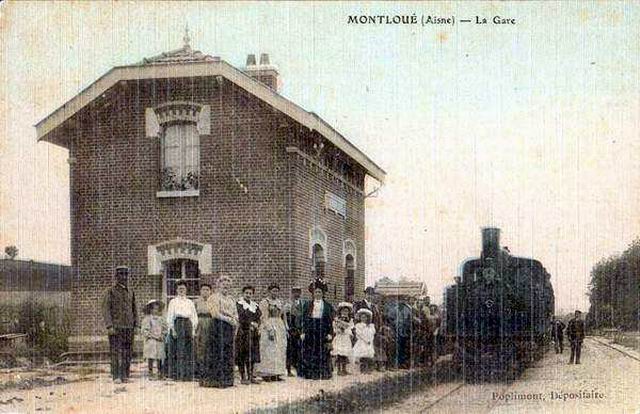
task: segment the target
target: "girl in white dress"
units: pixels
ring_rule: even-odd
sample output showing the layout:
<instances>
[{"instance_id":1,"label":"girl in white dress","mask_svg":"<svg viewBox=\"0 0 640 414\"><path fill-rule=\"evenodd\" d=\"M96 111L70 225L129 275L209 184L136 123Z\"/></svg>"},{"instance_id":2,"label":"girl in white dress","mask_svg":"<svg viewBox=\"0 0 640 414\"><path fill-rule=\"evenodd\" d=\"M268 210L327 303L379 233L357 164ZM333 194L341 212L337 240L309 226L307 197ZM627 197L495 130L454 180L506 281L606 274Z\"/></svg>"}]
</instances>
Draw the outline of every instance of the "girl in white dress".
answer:
<instances>
[{"instance_id":1,"label":"girl in white dress","mask_svg":"<svg viewBox=\"0 0 640 414\"><path fill-rule=\"evenodd\" d=\"M145 307L145 311L146 315L142 321L141 327L141 331L143 338L143 359L147 360L148 364L148 377L150 380L163 378L163 363L165 359L165 348L164 341L168 331L166 320L161 314L163 305L159 300L150 300ZM157 367L157 378L153 373L153 369L154 361L156 361Z\"/></svg>"},{"instance_id":2,"label":"girl in white dress","mask_svg":"<svg viewBox=\"0 0 640 414\"><path fill-rule=\"evenodd\" d=\"M357 311L356 317L359 321L355 326L355 332L356 342L353 348L353 356L358 364L359 363L361 373L367 373L371 372L375 350L374 352L374 344L373 344L375 333L375 327L372 321L372 312L367 309L363 308Z\"/></svg>"},{"instance_id":3,"label":"girl in white dress","mask_svg":"<svg viewBox=\"0 0 640 414\"><path fill-rule=\"evenodd\" d=\"M337 374L341 376L348 375L347 369L347 365L352 356L352 342L354 325L351 316L352 304L347 302L342 302L338 304L338 313L333 322L333 327L335 335L332 344L332 349L331 353L335 358L335 362L337 369Z\"/></svg>"}]
</instances>

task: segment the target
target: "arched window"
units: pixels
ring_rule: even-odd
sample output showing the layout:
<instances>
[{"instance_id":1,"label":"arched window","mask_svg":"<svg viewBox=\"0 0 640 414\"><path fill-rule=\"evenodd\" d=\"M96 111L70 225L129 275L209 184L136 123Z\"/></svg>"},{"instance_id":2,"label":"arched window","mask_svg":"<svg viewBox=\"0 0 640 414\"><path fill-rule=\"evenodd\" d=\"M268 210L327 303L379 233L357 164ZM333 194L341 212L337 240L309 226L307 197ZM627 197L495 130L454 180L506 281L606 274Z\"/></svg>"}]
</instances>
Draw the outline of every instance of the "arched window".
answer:
<instances>
[{"instance_id":1,"label":"arched window","mask_svg":"<svg viewBox=\"0 0 640 414\"><path fill-rule=\"evenodd\" d=\"M354 275L355 273L355 259L351 254L347 254L345 258L345 271L344 294L344 300L349 302L353 302L355 289Z\"/></svg>"},{"instance_id":2,"label":"arched window","mask_svg":"<svg viewBox=\"0 0 640 414\"><path fill-rule=\"evenodd\" d=\"M145 108L145 128L147 136L159 138L160 142L159 166L160 172L160 186L159 197L185 196L197 195L200 181L200 135L210 135L210 107L193 102L179 101L170 101L153 108Z\"/></svg>"},{"instance_id":3,"label":"arched window","mask_svg":"<svg viewBox=\"0 0 640 414\"><path fill-rule=\"evenodd\" d=\"M148 270L148 275L160 275L159 281L162 281L158 286L159 290L156 294L170 299L176 295L175 282L180 279L186 280L188 288L188 295L194 297L198 295L201 274L210 274L212 267L212 245L177 238L173 240L164 241L155 245L149 245L147 250Z\"/></svg>"},{"instance_id":4,"label":"arched window","mask_svg":"<svg viewBox=\"0 0 640 414\"><path fill-rule=\"evenodd\" d=\"M351 267L355 270L357 268L356 255L357 251L355 242L351 239L347 239L343 241L343 266L347 267L347 256L351 256L352 263Z\"/></svg>"},{"instance_id":5,"label":"arched window","mask_svg":"<svg viewBox=\"0 0 640 414\"><path fill-rule=\"evenodd\" d=\"M312 257L315 245L319 245L323 250L325 257L326 262L327 248L327 234L318 226L314 226L316 227L311 228L309 234L309 257Z\"/></svg>"},{"instance_id":6,"label":"arched window","mask_svg":"<svg viewBox=\"0 0 640 414\"><path fill-rule=\"evenodd\" d=\"M197 128L195 123L189 122L174 122L163 126L162 132L161 171L161 187L163 191L169 191L192 190L198 189L199 181L199 167L200 139Z\"/></svg>"},{"instance_id":7,"label":"arched window","mask_svg":"<svg viewBox=\"0 0 640 414\"><path fill-rule=\"evenodd\" d=\"M187 296L191 298L195 298L199 296L200 278L200 271L198 261L189 259L172 259L162 262L162 272L164 276L164 295L168 301L177 295L176 290L176 282L183 279L187 285Z\"/></svg>"},{"instance_id":8,"label":"arched window","mask_svg":"<svg viewBox=\"0 0 640 414\"><path fill-rule=\"evenodd\" d=\"M325 274L325 268L326 258L325 254L324 249L320 244L315 244L312 248L312 269L314 278L324 278Z\"/></svg>"}]
</instances>

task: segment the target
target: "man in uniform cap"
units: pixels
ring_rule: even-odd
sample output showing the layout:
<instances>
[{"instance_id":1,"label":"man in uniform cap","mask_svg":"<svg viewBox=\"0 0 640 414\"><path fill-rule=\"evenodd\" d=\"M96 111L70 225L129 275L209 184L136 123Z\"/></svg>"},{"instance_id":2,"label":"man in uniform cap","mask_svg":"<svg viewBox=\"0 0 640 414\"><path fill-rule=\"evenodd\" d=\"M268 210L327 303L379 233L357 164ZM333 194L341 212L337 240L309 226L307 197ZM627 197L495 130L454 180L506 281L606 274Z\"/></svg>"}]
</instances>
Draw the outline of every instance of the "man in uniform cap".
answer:
<instances>
[{"instance_id":1,"label":"man in uniform cap","mask_svg":"<svg viewBox=\"0 0 640 414\"><path fill-rule=\"evenodd\" d=\"M381 317L379 307L374 303L375 289L370 286L364 290L365 296L364 300L357 301L354 305L354 313L356 313L361 309L366 309L372 312L372 320L377 331L380 327L381 323Z\"/></svg>"},{"instance_id":2,"label":"man in uniform cap","mask_svg":"<svg viewBox=\"0 0 640 414\"><path fill-rule=\"evenodd\" d=\"M570 360L569 364L573 364L575 359L575 364L580 364L581 349L585 334L585 330L584 321L581 320L581 311L577 310L576 309L574 318L570 320L570 321L566 330L567 331L567 335L571 345L571 353Z\"/></svg>"},{"instance_id":3,"label":"man in uniform cap","mask_svg":"<svg viewBox=\"0 0 640 414\"><path fill-rule=\"evenodd\" d=\"M104 295L102 303L102 313L109 340L111 363L111 372L112 378L115 383L127 382L130 375L130 365L132 356L134 329L139 326L134 293L128 287L129 268L125 266L118 266L115 271L115 283Z\"/></svg>"}]
</instances>

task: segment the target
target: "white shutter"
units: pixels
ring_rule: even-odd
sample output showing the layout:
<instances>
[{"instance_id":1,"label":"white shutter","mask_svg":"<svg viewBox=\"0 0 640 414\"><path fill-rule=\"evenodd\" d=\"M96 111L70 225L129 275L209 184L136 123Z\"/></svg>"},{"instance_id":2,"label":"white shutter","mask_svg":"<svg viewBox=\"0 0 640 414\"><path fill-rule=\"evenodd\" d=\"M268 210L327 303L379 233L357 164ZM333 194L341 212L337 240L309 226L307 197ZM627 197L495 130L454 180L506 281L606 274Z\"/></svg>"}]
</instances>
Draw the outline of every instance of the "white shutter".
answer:
<instances>
[{"instance_id":1,"label":"white shutter","mask_svg":"<svg viewBox=\"0 0 640 414\"><path fill-rule=\"evenodd\" d=\"M146 137L157 137L159 134L160 128L157 116L153 108L145 108L145 127Z\"/></svg>"},{"instance_id":2,"label":"white shutter","mask_svg":"<svg viewBox=\"0 0 640 414\"><path fill-rule=\"evenodd\" d=\"M199 135L210 135L211 131L210 122L210 105L203 105L200 110L198 116L197 127Z\"/></svg>"}]
</instances>

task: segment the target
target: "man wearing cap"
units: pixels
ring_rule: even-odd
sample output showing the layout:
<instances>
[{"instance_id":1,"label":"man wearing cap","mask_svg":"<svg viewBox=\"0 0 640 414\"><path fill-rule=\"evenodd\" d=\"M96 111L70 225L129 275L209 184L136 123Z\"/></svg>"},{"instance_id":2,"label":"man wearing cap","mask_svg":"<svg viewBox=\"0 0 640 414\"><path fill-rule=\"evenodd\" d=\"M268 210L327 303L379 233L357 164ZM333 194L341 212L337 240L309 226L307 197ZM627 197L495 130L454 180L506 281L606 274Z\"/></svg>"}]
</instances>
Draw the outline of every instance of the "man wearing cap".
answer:
<instances>
[{"instance_id":1,"label":"man wearing cap","mask_svg":"<svg viewBox=\"0 0 640 414\"><path fill-rule=\"evenodd\" d=\"M111 373L114 383L127 383L130 375L130 367L133 345L134 329L139 326L134 293L128 287L129 268L125 266L118 266L115 272L115 283L104 295L102 303L102 313L109 340L111 363Z\"/></svg>"},{"instance_id":2,"label":"man wearing cap","mask_svg":"<svg viewBox=\"0 0 640 414\"><path fill-rule=\"evenodd\" d=\"M291 289L291 302L285 306L285 313L288 329L288 337L287 350L286 367L288 376L295 376L290 369L295 368L298 372L298 365L300 350L300 328L303 305L303 301L301 298L301 287L296 286Z\"/></svg>"},{"instance_id":3,"label":"man wearing cap","mask_svg":"<svg viewBox=\"0 0 640 414\"><path fill-rule=\"evenodd\" d=\"M367 309L372 312L372 321L378 330L381 321L380 316L380 312L377 305L374 302L375 289L369 285L364 291L365 297L362 301L357 301L354 305L354 312L357 313L361 309Z\"/></svg>"},{"instance_id":4,"label":"man wearing cap","mask_svg":"<svg viewBox=\"0 0 640 414\"><path fill-rule=\"evenodd\" d=\"M563 344L565 325L560 319L554 318L552 325L552 336L554 341L556 354L563 353Z\"/></svg>"},{"instance_id":5,"label":"man wearing cap","mask_svg":"<svg viewBox=\"0 0 640 414\"><path fill-rule=\"evenodd\" d=\"M569 365L574 363L576 364L580 364L580 360L582 343L584 339L585 335L585 328L584 323L581 319L581 311L577 310L576 309L574 318L570 320L567 329L567 335L571 345L571 352Z\"/></svg>"}]
</instances>

